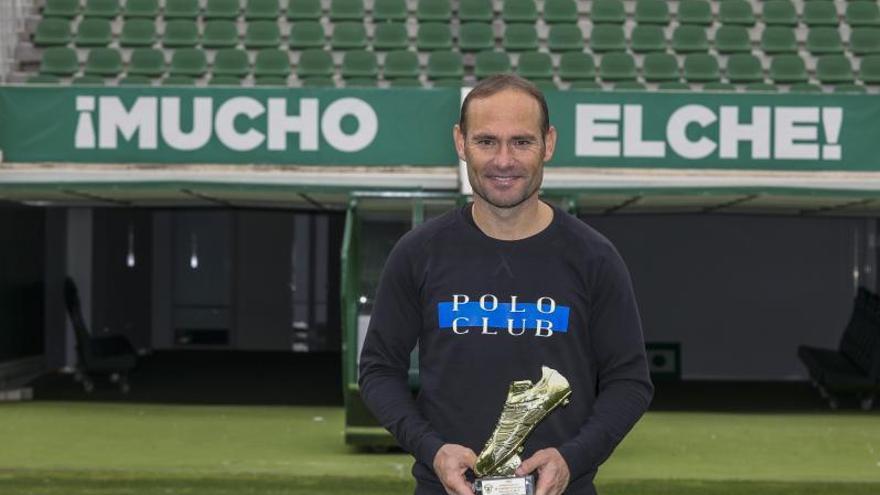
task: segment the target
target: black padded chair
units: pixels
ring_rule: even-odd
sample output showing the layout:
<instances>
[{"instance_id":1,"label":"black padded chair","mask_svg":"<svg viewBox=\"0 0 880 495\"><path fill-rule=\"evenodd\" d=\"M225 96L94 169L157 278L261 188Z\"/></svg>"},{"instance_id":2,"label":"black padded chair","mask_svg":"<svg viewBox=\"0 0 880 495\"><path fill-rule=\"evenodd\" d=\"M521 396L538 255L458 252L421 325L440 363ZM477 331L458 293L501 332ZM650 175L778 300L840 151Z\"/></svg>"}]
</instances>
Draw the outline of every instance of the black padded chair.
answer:
<instances>
[{"instance_id":1,"label":"black padded chair","mask_svg":"<svg viewBox=\"0 0 880 495\"><path fill-rule=\"evenodd\" d=\"M137 354L127 337L117 334L110 334L98 336L92 336L83 319L78 291L75 282L69 276L65 280L64 294L68 314L75 331L78 360L76 371L76 377L82 384L87 393L94 389L93 377L106 374L112 382L118 383L122 392L127 393L130 388L127 375L137 365Z\"/></svg>"},{"instance_id":2,"label":"black padded chair","mask_svg":"<svg viewBox=\"0 0 880 495\"><path fill-rule=\"evenodd\" d=\"M807 368L814 384L828 401L832 409L838 408L838 394L855 394L860 397L862 409L868 410L872 408L874 400L880 389L880 297L861 286L855 298L853 312L841 338L838 350L825 349L802 345L798 349L798 356Z\"/></svg>"}]
</instances>

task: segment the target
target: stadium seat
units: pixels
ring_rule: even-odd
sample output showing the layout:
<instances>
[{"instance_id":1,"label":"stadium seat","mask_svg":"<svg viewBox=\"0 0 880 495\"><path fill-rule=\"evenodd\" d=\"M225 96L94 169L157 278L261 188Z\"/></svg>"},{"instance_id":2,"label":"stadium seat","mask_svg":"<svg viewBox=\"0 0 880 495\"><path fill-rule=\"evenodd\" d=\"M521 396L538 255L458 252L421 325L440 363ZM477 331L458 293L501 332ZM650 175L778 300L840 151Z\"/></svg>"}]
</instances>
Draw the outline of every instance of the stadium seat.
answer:
<instances>
[{"instance_id":1,"label":"stadium seat","mask_svg":"<svg viewBox=\"0 0 880 495\"><path fill-rule=\"evenodd\" d=\"M453 78L443 79L431 80L433 87L438 88L462 88L463 84L461 79Z\"/></svg>"},{"instance_id":2,"label":"stadium seat","mask_svg":"<svg viewBox=\"0 0 880 495\"><path fill-rule=\"evenodd\" d=\"M287 18L292 21L318 21L322 16L322 9L321 0L299 0L289 3L287 10Z\"/></svg>"},{"instance_id":3,"label":"stadium seat","mask_svg":"<svg viewBox=\"0 0 880 495\"><path fill-rule=\"evenodd\" d=\"M761 38L761 49L768 54L796 53L798 49L797 41L794 29L783 26L769 26L764 29Z\"/></svg>"},{"instance_id":4,"label":"stadium seat","mask_svg":"<svg viewBox=\"0 0 880 495\"><path fill-rule=\"evenodd\" d=\"M396 78L389 81L392 88L417 88L423 86L419 79L415 78Z\"/></svg>"},{"instance_id":5,"label":"stadium seat","mask_svg":"<svg viewBox=\"0 0 880 495\"><path fill-rule=\"evenodd\" d=\"M300 78L302 82L302 87L311 88L321 88L334 87L335 85L334 80L330 77L310 76L308 77Z\"/></svg>"},{"instance_id":6,"label":"stadium seat","mask_svg":"<svg viewBox=\"0 0 880 495\"><path fill-rule=\"evenodd\" d=\"M429 22L420 24L418 30L416 44L419 51L448 50L452 48L452 37L451 30L448 24L444 23L439 23Z\"/></svg>"},{"instance_id":7,"label":"stadium seat","mask_svg":"<svg viewBox=\"0 0 880 495\"><path fill-rule=\"evenodd\" d=\"M578 15L577 6L575 0L545 0L542 15L546 24L572 24L578 22Z\"/></svg>"},{"instance_id":8,"label":"stadium seat","mask_svg":"<svg viewBox=\"0 0 880 495\"><path fill-rule=\"evenodd\" d=\"M330 19L334 22L345 21L354 21L363 22L365 16L363 0L331 0L330 4L329 15Z\"/></svg>"},{"instance_id":9,"label":"stadium seat","mask_svg":"<svg viewBox=\"0 0 880 495\"><path fill-rule=\"evenodd\" d=\"M625 9L622 0L593 0L590 15L590 20L595 24L609 23L612 24L621 24L625 21L626 17Z\"/></svg>"},{"instance_id":10,"label":"stadium seat","mask_svg":"<svg viewBox=\"0 0 880 495\"><path fill-rule=\"evenodd\" d=\"M626 41L623 27L616 25L594 25L590 37L590 46L593 52L598 53L626 51Z\"/></svg>"},{"instance_id":11,"label":"stadium seat","mask_svg":"<svg viewBox=\"0 0 880 495\"><path fill-rule=\"evenodd\" d=\"M199 77L203 75L207 72L207 62L205 53L203 50L195 48L182 48L175 50L172 54L171 61L169 67L169 74L173 76L182 76Z\"/></svg>"},{"instance_id":12,"label":"stadium seat","mask_svg":"<svg viewBox=\"0 0 880 495\"><path fill-rule=\"evenodd\" d=\"M196 82L194 77L185 75L169 75L162 80L161 83L162 86L194 86Z\"/></svg>"},{"instance_id":13,"label":"stadium seat","mask_svg":"<svg viewBox=\"0 0 880 495\"><path fill-rule=\"evenodd\" d=\"M861 59L860 68L860 78L864 83L874 85L880 84L880 55L869 55L871 56L866 56Z\"/></svg>"},{"instance_id":14,"label":"stadium seat","mask_svg":"<svg viewBox=\"0 0 880 495\"><path fill-rule=\"evenodd\" d=\"M640 53L661 52L666 50L666 42L664 29L660 26L654 25L637 25L632 30L631 35L630 46L633 52Z\"/></svg>"},{"instance_id":15,"label":"stadium seat","mask_svg":"<svg viewBox=\"0 0 880 495\"><path fill-rule=\"evenodd\" d=\"M127 75L119 80L118 84L121 86L151 86L152 81L149 77L136 75Z\"/></svg>"},{"instance_id":16,"label":"stadium seat","mask_svg":"<svg viewBox=\"0 0 880 495\"><path fill-rule=\"evenodd\" d=\"M99 76L91 75L83 75L72 79L71 84L75 86L101 86L105 85L105 81L103 77Z\"/></svg>"},{"instance_id":17,"label":"stadium seat","mask_svg":"<svg viewBox=\"0 0 880 495\"><path fill-rule=\"evenodd\" d=\"M126 0L123 14L126 19L139 18L146 18L155 20L155 18L159 16L160 11L159 0Z\"/></svg>"},{"instance_id":18,"label":"stadium seat","mask_svg":"<svg viewBox=\"0 0 880 495\"><path fill-rule=\"evenodd\" d=\"M277 21L254 21L247 23L244 38L244 46L249 49L276 48L281 44L281 34L279 25Z\"/></svg>"},{"instance_id":19,"label":"stadium seat","mask_svg":"<svg viewBox=\"0 0 880 495\"><path fill-rule=\"evenodd\" d=\"M100 18L87 18L80 21L75 38L75 45L82 47L97 47L109 45L112 40L112 32L111 23L108 19Z\"/></svg>"},{"instance_id":20,"label":"stadium seat","mask_svg":"<svg viewBox=\"0 0 880 495\"><path fill-rule=\"evenodd\" d=\"M386 53L383 69L383 75L386 80L407 79L417 79L419 75L419 63L417 54L415 52L403 50L397 50Z\"/></svg>"},{"instance_id":21,"label":"stadium seat","mask_svg":"<svg viewBox=\"0 0 880 495\"><path fill-rule=\"evenodd\" d=\"M837 11L834 2L812 0L804 2L802 17L802 21L810 27L819 26L833 26L837 27L839 23Z\"/></svg>"},{"instance_id":22,"label":"stadium seat","mask_svg":"<svg viewBox=\"0 0 880 495\"><path fill-rule=\"evenodd\" d=\"M548 37L548 48L553 52L576 51L582 51L585 45L583 32L577 24L557 24L550 26Z\"/></svg>"},{"instance_id":23,"label":"stadium seat","mask_svg":"<svg viewBox=\"0 0 880 495\"><path fill-rule=\"evenodd\" d=\"M636 80L637 74L635 62L632 56L626 53L609 53L602 56L599 67L599 75L605 81L627 81Z\"/></svg>"},{"instance_id":24,"label":"stadium seat","mask_svg":"<svg viewBox=\"0 0 880 495\"><path fill-rule=\"evenodd\" d=\"M715 81L713 82L709 82L703 85L703 90L709 92L735 92L737 87L733 84L724 82Z\"/></svg>"},{"instance_id":25,"label":"stadium seat","mask_svg":"<svg viewBox=\"0 0 880 495\"><path fill-rule=\"evenodd\" d=\"M241 79L237 77L231 76L217 75L213 75L208 82L208 86L241 86Z\"/></svg>"},{"instance_id":26,"label":"stadium seat","mask_svg":"<svg viewBox=\"0 0 880 495\"><path fill-rule=\"evenodd\" d=\"M662 82L658 85L658 89L662 91L690 91L690 86L686 83L675 81L669 81L667 82Z\"/></svg>"},{"instance_id":27,"label":"stadium seat","mask_svg":"<svg viewBox=\"0 0 880 495\"><path fill-rule=\"evenodd\" d=\"M506 24L511 23L533 23L537 21L538 17L538 13L535 1L507 1L503 3L501 17Z\"/></svg>"},{"instance_id":28,"label":"stadium seat","mask_svg":"<svg viewBox=\"0 0 880 495\"><path fill-rule=\"evenodd\" d=\"M367 44L367 36L365 27L363 22L337 22L334 25L330 43L333 50L357 50L364 49Z\"/></svg>"},{"instance_id":29,"label":"stadium seat","mask_svg":"<svg viewBox=\"0 0 880 495\"><path fill-rule=\"evenodd\" d=\"M538 35L534 24L510 24L505 26L503 41L503 46L505 50L514 52L523 51L536 51L538 48Z\"/></svg>"},{"instance_id":30,"label":"stadium seat","mask_svg":"<svg viewBox=\"0 0 880 495\"><path fill-rule=\"evenodd\" d=\"M623 81L614 83L613 88L615 90L638 91L642 91L646 90L646 86L638 81Z\"/></svg>"},{"instance_id":31,"label":"stadium seat","mask_svg":"<svg viewBox=\"0 0 880 495\"><path fill-rule=\"evenodd\" d=\"M570 85L570 89L575 90L602 90L602 85L594 80L579 80L575 81L572 81Z\"/></svg>"},{"instance_id":32,"label":"stadium seat","mask_svg":"<svg viewBox=\"0 0 880 495\"><path fill-rule=\"evenodd\" d=\"M723 25L716 30L715 35L714 44L717 51L722 54L737 53L750 53L752 48L749 33L746 27L737 25Z\"/></svg>"},{"instance_id":33,"label":"stadium seat","mask_svg":"<svg viewBox=\"0 0 880 495\"><path fill-rule=\"evenodd\" d=\"M774 83L781 84L803 83L808 81L809 78L807 72L805 62L800 56L792 54L786 55L778 55L773 57L770 63L769 74L770 78Z\"/></svg>"},{"instance_id":34,"label":"stadium seat","mask_svg":"<svg viewBox=\"0 0 880 495\"><path fill-rule=\"evenodd\" d=\"M44 50L42 56L40 70L40 74L45 74L59 76L71 76L79 70L79 63L76 50L65 47L51 47Z\"/></svg>"},{"instance_id":35,"label":"stadium seat","mask_svg":"<svg viewBox=\"0 0 880 495\"><path fill-rule=\"evenodd\" d=\"M48 17L71 19L79 14L80 10L80 4L79 0L47 0L43 9L42 14L44 18L50 18Z\"/></svg>"},{"instance_id":36,"label":"stadium seat","mask_svg":"<svg viewBox=\"0 0 880 495\"><path fill-rule=\"evenodd\" d=\"M689 25L707 26L713 23L713 16L711 6L707 0L679 0L677 16L679 23Z\"/></svg>"},{"instance_id":37,"label":"stadium seat","mask_svg":"<svg viewBox=\"0 0 880 495\"><path fill-rule=\"evenodd\" d=\"M157 35L155 22L151 19L134 18L126 20L123 25L120 37L120 45L123 47L146 47L151 46L157 42Z\"/></svg>"},{"instance_id":38,"label":"stadium seat","mask_svg":"<svg viewBox=\"0 0 880 495\"><path fill-rule=\"evenodd\" d=\"M478 22L491 23L494 15L491 0L459 0L458 17L461 22Z\"/></svg>"},{"instance_id":39,"label":"stadium seat","mask_svg":"<svg viewBox=\"0 0 880 495\"><path fill-rule=\"evenodd\" d=\"M186 19L195 20L200 11L198 0L165 0L163 15L166 20L171 19Z\"/></svg>"},{"instance_id":40,"label":"stadium seat","mask_svg":"<svg viewBox=\"0 0 880 495\"><path fill-rule=\"evenodd\" d=\"M530 80L537 88L543 92L554 91L558 89L553 79L533 79L535 80Z\"/></svg>"},{"instance_id":41,"label":"stadium seat","mask_svg":"<svg viewBox=\"0 0 880 495\"><path fill-rule=\"evenodd\" d=\"M846 21L850 26L857 27L876 27L880 26L880 8L875 1L854 1L847 4L845 17Z\"/></svg>"},{"instance_id":42,"label":"stadium seat","mask_svg":"<svg viewBox=\"0 0 880 495\"><path fill-rule=\"evenodd\" d=\"M806 47L809 52L814 55L835 54L843 53L844 50L839 31L837 27L814 27L809 30L806 41Z\"/></svg>"},{"instance_id":43,"label":"stadium seat","mask_svg":"<svg viewBox=\"0 0 880 495\"><path fill-rule=\"evenodd\" d=\"M45 74L36 74L29 77L26 82L28 84L57 84L61 82L60 78L56 76Z\"/></svg>"},{"instance_id":44,"label":"stadium seat","mask_svg":"<svg viewBox=\"0 0 880 495\"><path fill-rule=\"evenodd\" d=\"M665 53L652 53L646 55L642 64L644 79L649 82L679 81L680 77L680 70L677 58L673 55Z\"/></svg>"},{"instance_id":45,"label":"stadium seat","mask_svg":"<svg viewBox=\"0 0 880 495\"><path fill-rule=\"evenodd\" d=\"M419 22L448 22L452 17L452 10L450 0L418 0L416 12L416 16Z\"/></svg>"},{"instance_id":46,"label":"stadium seat","mask_svg":"<svg viewBox=\"0 0 880 495\"><path fill-rule=\"evenodd\" d=\"M164 47L179 48L193 47L199 43L198 25L194 21L179 19L181 20L173 20L166 23L162 39L162 43Z\"/></svg>"},{"instance_id":47,"label":"stadium seat","mask_svg":"<svg viewBox=\"0 0 880 495\"><path fill-rule=\"evenodd\" d=\"M315 49L311 49L302 51L296 69L297 76L301 78L317 77L326 78L332 77L334 70L334 65L331 53L327 51Z\"/></svg>"},{"instance_id":48,"label":"stadium seat","mask_svg":"<svg viewBox=\"0 0 880 495\"><path fill-rule=\"evenodd\" d=\"M403 22L383 22L375 25L372 47L376 50L381 51L406 49L409 45L408 34L406 26Z\"/></svg>"},{"instance_id":49,"label":"stadium seat","mask_svg":"<svg viewBox=\"0 0 880 495\"><path fill-rule=\"evenodd\" d=\"M120 11L120 4L119 0L86 0L83 12L84 17L91 17L112 19L119 15Z\"/></svg>"},{"instance_id":50,"label":"stadium seat","mask_svg":"<svg viewBox=\"0 0 880 495\"><path fill-rule=\"evenodd\" d=\"M255 77L255 86L264 87L268 86L279 87L284 87L288 85L288 81L286 76L264 76L260 77Z\"/></svg>"},{"instance_id":51,"label":"stadium seat","mask_svg":"<svg viewBox=\"0 0 880 495\"><path fill-rule=\"evenodd\" d=\"M494 74L511 72L511 64L508 54L504 52L488 51L484 51L476 54L475 59L475 64L474 73L477 79L481 80Z\"/></svg>"},{"instance_id":52,"label":"stadium seat","mask_svg":"<svg viewBox=\"0 0 880 495\"><path fill-rule=\"evenodd\" d=\"M735 83L752 83L764 81L764 74L762 65L759 58L750 54L741 53L735 54L728 57L726 69L728 81Z\"/></svg>"},{"instance_id":53,"label":"stadium seat","mask_svg":"<svg viewBox=\"0 0 880 495\"><path fill-rule=\"evenodd\" d=\"M458 43L459 49L463 52L473 52L491 50L494 48L495 44L494 34L492 26L488 24L476 22L462 23L459 28L459 36Z\"/></svg>"},{"instance_id":54,"label":"stadium seat","mask_svg":"<svg viewBox=\"0 0 880 495\"><path fill-rule=\"evenodd\" d=\"M298 21L293 24L290 33L289 44L290 48L295 49L323 48L325 44L325 32L321 23L317 21Z\"/></svg>"},{"instance_id":55,"label":"stadium seat","mask_svg":"<svg viewBox=\"0 0 880 495\"><path fill-rule=\"evenodd\" d=\"M34 33L34 44L39 47L52 46L61 46L66 45L72 40L71 27L70 21L62 18L47 18L40 21Z\"/></svg>"},{"instance_id":56,"label":"stadium seat","mask_svg":"<svg viewBox=\"0 0 880 495\"><path fill-rule=\"evenodd\" d=\"M216 52L211 72L215 76L234 77L239 79L245 77L250 71L250 65L246 51L240 49L231 48L227 49L221 49Z\"/></svg>"},{"instance_id":57,"label":"stadium seat","mask_svg":"<svg viewBox=\"0 0 880 495\"><path fill-rule=\"evenodd\" d=\"M849 43L850 49L854 54L861 56L871 54L880 53L880 29L873 27L861 27L855 28L851 31Z\"/></svg>"},{"instance_id":58,"label":"stadium seat","mask_svg":"<svg viewBox=\"0 0 880 495\"><path fill-rule=\"evenodd\" d=\"M164 51L150 48L136 48L131 52L128 68L128 74L152 77L158 77L164 73L166 64L165 60Z\"/></svg>"},{"instance_id":59,"label":"stadium seat","mask_svg":"<svg viewBox=\"0 0 880 495\"><path fill-rule=\"evenodd\" d=\"M291 74L291 65L288 51L274 48L267 48L257 51L254 62L254 76L257 78L265 78L270 77L281 78L285 78Z\"/></svg>"},{"instance_id":60,"label":"stadium seat","mask_svg":"<svg viewBox=\"0 0 880 495\"><path fill-rule=\"evenodd\" d=\"M95 48L89 51L84 69L84 73L87 75L109 77L116 77L122 72L123 68L122 59L119 51L112 48Z\"/></svg>"},{"instance_id":61,"label":"stadium seat","mask_svg":"<svg viewBox=\"0 0 880 495\"><path fill-rule=\"evenodd\" d=\"M790 85L789 92L794 93L822 93L823 91L821 87L815 84L807 83L800 83Z\"/></svg>"},{"instance_id":62,"label":"stadium seat","mask_svg":"<svg viewBox=\"0 0 880 495\"><path fill-rule=\"evenodd\" d=\"M819 81L824 84L848 84L853 82L854 78L852 67L849 59L844 55L823 55L818 57L816 68L816 76Z\"/></svg>"},{"instance_id":63,"label":"stadium seat","mask_svg":"<svg viewBox=\"0 0 880 495\"><path fill-rule=\"evenodd\" d=\"M377 27L385 22L402 22L406 20L407 16L407 6L405 0L375 0L372 12L373 20Z\"/></svg>"},{"instance_id":64,"label":"stadium seat","mask_svg":"<svg viewBox=\"0 0 880 495\"><path fill-rule=\"evenodd\" d=\"M239 0L206 0L205 8L203 16L206 20L224 19L229 20L234 20L240 15L240 5Z\"/></svg>"},{"instance_id":65,"label":"stadium seat","mask_svg":"<svg viewBox=\"0 0 880 495\"><path fill-rule=\"evenodd\" d=\"M352 77L348 78L344 78L345 87L376 87L378 84L378 80L375 78L361 77Z\"/></svg>"},{"instance_id":66,"label":"stadium seat","mask_svg":"<svg viewBox=\"0 0 880 495\"><path fill-rule=\"evenodd\" d=\"M235 21L221 20L214 20L205 22L202 40L202 46L206 48L231 48L236 46L239 41L239 32Z\"/></svg>"},{"instance_id":67,"label":"stadium seat","mask_svg":"<svg viewBox=\"0 0 880 495\"><path fill-rule=\"evenodd\" d=\"M517 67L517 73L521 76L531 81L548 80L552 81L553 75L553 63L549 54L536 52L527 52L520 55Z\"/></svg>"},{"instance_id":68,"label":"stadium seat","mask_svg":"<svg viewBox=\"0 0 880 495\"><path fill-rule=\"evenodd\" d=\"M834 86L833 91L835 93L855 93L862 94L867 93L867 87L857 84L842 84Z\"/></svg>"},{"instance_id":69,"label":"stadium seat","mask_svg":"<svg viewBox=\"0 0 880 495\"><path fill-rule=\"evenodd\" d=\"M714 56L707 54L695 53L686 56L683 63L684 75L686 81L691 83L708 82L715 82L720 80L720 71L718 61Z\"/></svg>"},{"instance_id":70,"label":"stadium seat","mask_svg":"<svg viewBox=\"0 0 880 495\"><path fill-rule=\"evenodd\" d=\"M770 0L763 3L763 19L765 24L769 26L782 26L795 27L798 23L798 16L794 4L789 0Z\"/></svg>"},{"instance_id":71,"label":"stadium seat","mask_svg":"<svg viewBox=\"0 0 880 495\"><path fill-rule=\"evenodd\" d=\"M249 22L259 20L278 20L280 13L280 9L279 0L248 0L246 4L244 13L245 19Z\"/></svg>"},{"instance_id":72,"label":"stadium seat","mask_svg":"<svg viewBox=\"0 0 880 495\"><path fill-rule=\"evenodd\" d=\"M464 69L461 54L455 52L441 51L429 54L426 70L427 77L431 80L440 80L457 79L460 81L464 74Z\"/></svg>"},{"instance_id":73,"label":"stadium seat","mask_svg":"<svg viewBox=\"0 0 880 495\"><path fill-rule=\"evenodd\" d=\"M340 74L347 83L352 79L370 78L373 82L373 87L378 77L378 64L374 52L363 50L353 50L345 53L343 57Z\"/></svg>"},{"instance_id":74,"label":"stadium seat","mask_svg":"<svg viewBox=\"0 0 880 495\"><path fill-rule=\"evenodd\" d=\"M778 87L772 84L764 82L755 82L753 83L749 83L744 86L745 91L750 92L762 92L766 93L771 92L777 92L779 91Z\"/></svg>"},{"instance_id":75,"label":"stadium seat","mask_svg":"<svg viewBox=\"0 0 880 495\"><path fill-rule=\"evenodd\" d=\"M596 66L593 57L589 54L581 52L569 52L561 54L559 61L559 73L560 79L567 81L584 80L594 81L597 74Z\"/></svg>"},{"instance_id":76,"label":"stadium seat","mask_svg":"<svg viewBox=\"0 0 880 495\"><path fill-rule=\"evenodd\" d=\"M675 29L673 33L671 47L677 53L708 52L709 44L705 29L700 26L690 25L682 25Z\"/></svg>"},{"instance_id":77,"label":"stadium seat","mask_svg":"<svg viewBox=\"0 0 880 495\"><path fill-rule=\"evenodd\" d=\"M719 6L719 19L722 24L729 24L753 26L756 21L751 4L746 0L722 0Z\"/></svg>"},{"instance_id":78,"label":"stadium seat","mask_svg":"<svg viewBox=\"0 0 880 495\"><path fill-rule=\"evenodd\" d=\"M635 12L634 19L637 24L656 24L665 26L669 23L670 19L668 4L665 0L637 0L635 7Z\"/></svg>"}]
</instances>

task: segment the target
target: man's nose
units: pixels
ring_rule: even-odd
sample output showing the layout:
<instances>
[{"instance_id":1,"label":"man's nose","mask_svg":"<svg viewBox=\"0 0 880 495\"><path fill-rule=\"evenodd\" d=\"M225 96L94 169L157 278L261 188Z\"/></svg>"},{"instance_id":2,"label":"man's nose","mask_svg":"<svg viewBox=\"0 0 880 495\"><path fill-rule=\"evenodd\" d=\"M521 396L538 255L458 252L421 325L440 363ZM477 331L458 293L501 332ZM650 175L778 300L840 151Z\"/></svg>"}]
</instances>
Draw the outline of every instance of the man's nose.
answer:
<instances>
[{"instance_id":1,"label":"man's nose","mask_svg":"<svg viewBox=\"0 0 880 495\"><path fill-rule=\"evenodd\" d=\"M509 166L515 164L512 147L510 144L504 143L499 146L495 157L496 165L501 166Z\"/></svg>"}]
</instances>

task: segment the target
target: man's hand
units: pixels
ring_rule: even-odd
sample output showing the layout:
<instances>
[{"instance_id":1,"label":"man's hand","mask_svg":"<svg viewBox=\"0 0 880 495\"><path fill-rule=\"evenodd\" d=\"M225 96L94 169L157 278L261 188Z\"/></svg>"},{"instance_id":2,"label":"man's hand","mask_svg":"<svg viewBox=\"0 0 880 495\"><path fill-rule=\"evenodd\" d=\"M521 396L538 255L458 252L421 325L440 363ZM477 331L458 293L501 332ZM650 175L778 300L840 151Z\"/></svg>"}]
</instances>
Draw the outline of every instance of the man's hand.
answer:
<instances>
[{"instance_id":1,"label":"man's hand","mask_svg":"<svg viewBox=\"0 0 880 495\"><path fill-rule=\"evenodd\" d=\"M516 476L524 476L536 470L538 471L538 480L536 490L536 495L561 495L568 485L570 477L570 473L568 465L557 449L553 448L538 450L534 455L522 462L516 471Z\"/></svg>"},{"instance_id":2,"label":"man's hand","mask_svg":"<svg viewBox=\"0 0 880 495\"><path fill-rule=\"evenodd\" d=\"M434 458L433 465L434 470L448 494L453 495L473 495L473 491L470 485L466 480L465 473L469 468L473 469L477 457L473 450L458 444L444 444L438 451Z\"/></svg>"}]
</instances>

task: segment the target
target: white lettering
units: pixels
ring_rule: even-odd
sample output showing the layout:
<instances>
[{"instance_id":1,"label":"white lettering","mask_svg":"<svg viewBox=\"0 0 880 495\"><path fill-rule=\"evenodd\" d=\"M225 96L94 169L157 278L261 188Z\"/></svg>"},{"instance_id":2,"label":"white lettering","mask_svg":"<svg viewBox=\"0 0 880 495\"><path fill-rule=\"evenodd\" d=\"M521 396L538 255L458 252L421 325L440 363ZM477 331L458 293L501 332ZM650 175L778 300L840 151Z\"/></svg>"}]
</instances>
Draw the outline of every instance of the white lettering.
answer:
<instances>
[{"instance_id":1,"label":"white lettering","mask_svg":"<svg viewBox=\"0 0 880 495\"><path fill-rule=\"evenodd\" d=\"M751 143L751 159L765 159L770 158L770 107L752 107L752 124L739 123L739 108L731 106L722 106L720 110L719 138L720 144L720 149L719 153L721 158L738 158L739 141L746 141Z\"/></svg>"},{"instance_id":2,"label":"white lettering","mask_svg":"<svg viewBox=\"0 0 880 495\"><path fill-rule=\"evenodd\" d=\"M196 97L193 101L193 118L192 129L189 133L185 133L181 130L180 115L180 97L166 97L161 99L161 134L164 141L168 146L178 150L189 151L201 148L209 142L211 135L211 127L213 107L211 97Z\"/></svg>"},{"instance_id":3,"label":"white lettering","mask_svg":"<svg viewBox=\"0 0 880 495\"><path fill-rule=\"evenodd\" d=\"M453 312L457 312L460 305L466 304L469 300L469 296L462 294L453 294Z\"/></svg>"},{"instance_id":4,"label":"white lettering","mask_svg":"<svg viewBox=\"0 0 880 495\"><path fill-rule=\"evenodd\" d=\"M467 322L467 318L463 317L459 317L452 320L452 329L455 334L459 334L460 335L469 333L469 330L465 329L464 331L459 331L459 326L458 328L459 322L460 320L466 322Z\"/></svg>"},{"instance_id":5,"label":"white lettering","mask_svg":"<svg viewBox=\"0 0 880 495\"><path fill-rule=\"evenodd\" d=\"M95 109L95 98L90 96L76 96L76 109L79 113L75 135L75 149L94 149L96 145L95 140L95 130L92 115Z\"/></svg>"},{"instance_id":6,"label":"white lettering","mask_svg":"<svg viewBox=\"0 0 880 495\"><path fill-rule=\"evenodd\" d=\"M217 136L224 145L235 151L250 151L258 147L263 143L265 136L253 128L244 133L239 133L235 127L235 120L240 114L253 119L263 114L265 110L262 104L253 98L247 97L235 97L226 101L218 110L216 114L215 125Z\"/></svg>"},{"instance_id":7,"label":"white lettering","mask_svg":"<svg viewBox=\"0 0 880 495\"><path fill-rule=\"evenodd\" d=\"M489 318L487 317L482 317L482 330L481 334L486 335L497 335L498 333L497 331L493 332L489 332Z\"/></svg>"},{"instance_id":8,"label":"white lettering","mask_svg":"<svg viewBox=\"0 0 880 495\"><path fill-rule=\"evenodd\" d=\"M357 152L369 146L376 136L378 129L378 119L372 107L361 99L346 97L335 101L326 108L321 121L321 130L328 143L339 151L350 152ZM350 115L358 120L358 130L351 134L346 134L342 131L341 124L343 118Z\"/></svg>"},{"instance_id":9,"label":"white lettering","mask_svg":"<svg viewBox=\"0 0 880 495\"><path fill-rule=\"evenodd\" d=\"M775 109L774 128L775 139L774 158L779 159L819 159L819 147L817 143L819 115L819 109L815 107L798 108L792 107L779 107ZM810 143L803 143L803 141L810 141Z\"/></svg>"},{"instance_id":10,"label":"white lettering","mask_svg":"<svg viewBox=\"0 0 880 495\"><path fill-rule=\"evenodd\" d=\"M552 334L552 321L538 319L536 322L537 325L535 335L537 337L550 337ZM546 323L546 326L542 325ZM546 333L542 332L546 330Z\"/></svg>"},{"instance_id":11,"label":"white lettering","mask_svg":"<svg viewBox=\"0 0 880 495\"><path fill-rule=\"evenodd\" d=\"M513 327L514 323L514 319L508 319L508 324L507 329L509 334L513 336L520 336L524 334L526 330L526 319L520 319L520 328L521 330L517 333L515 332Z\"/></svg>"},{"instance_id":12,"label":"white lettering","mask_svg":"<svg viewBox=\"0 0 880 495\"><path fill-rule=\"evenodd\" d=\"M498 306L498 298L491 294L486 294L481 296L479 301L479 305L482 310L487 311L495 311ZM486 300L489 299L493 302L490 308L486 306Z\"/></svg>"},{"instance_id":13,"label":"white lettering","mask_svg":"<svg viewBox=\"0 0 880 495\"><path fill-rule=\"evenodd\" d=\"M603 104L577 104L576 109L576 156L619 157L621 149L620 142L616 140L598 140L598 138L619 138L619 123L601 123L601 121L609 121L620 122L620 106Z\"/></svg>"},{"instance_id":14,"label":"white lettering","mask_svg":"<svg viewBox=\"0 0 880 495\"><path fill-rule=\"evenodd\" d=\"M645 157L660 158L665 156L666 147L664 142L659 140L655 141L649 141L643 140L642 131L643 124L642 117L642 105L624 105L624 124L623 147L623 154L627 157Z\"/></svg>"},{"instance_id":15,"label":"white lettering","mask_svg":"<svg viewBox=\"0 0 880 495\"><path fill-rule=\"evenodd\" d=\"M287 133L299 133L299 151L315 151L319 150L318 141L318 100L313 98L304 98L299 101L299 116L291 116L287 114L287 98L269 98L268 103L268 149L283 151L287 149Z\"/></svg>"},{"instance_id":16,"label":"white lettering","mask_svg":"<svg viewBox=\"0 0 880 495\"><path fill-rule=\"evenodd\" d=\"M119 97L111 96L99 97L100 114L99 123L99 147L103 149L117 149L117 132L120 132L126 141L131 141L136 131L138 135L138 148L143 149L156 149L158 144L157 127L158 98L154 97L141 97L136 99L130 110L126 110Z\"/></svg>"},{"instance_id":17,"label":"white lettering","mask_svg":"<svg viewBox=\"0 0 880 495\"><path fill-rule=\"evenodd\" d=\"M716 148L716 144L708 138L703 137L696 141L689 140L687 136L687 129L690 124L696 123L705 128L716 121L716 116L711 110L701 105L686 105L674 111L667 124L667 140L673 151L684 158L693 159L700 159L709 156Z\"/></svg>"},{"instance_id":18,"label":"white lettering","mask_svg":"<svg viewBox=\"0 0 880 495\"><path fill-rule=\"evenodd\" d=\"M526 311L524 308L519 310L517 310L517 296L513 295L512 297L511 295L511 307L510 312L513 313L521 313Z\"/></svg>"},{"instance_id":19,"label":"white lettering","mask_svg":"<svg viewBox=\"0 0 880 495\"><path fill-rule=\"evenodd\" d=\"M555 300L547 296L545 296L538 299L537 304L537 309L540 313L549 314L555 312L556 305ZM549 311L544 311L541 306L543 306L542 301L546 301L544 300L549 301Z\"/></svg>"}]
</instances>

